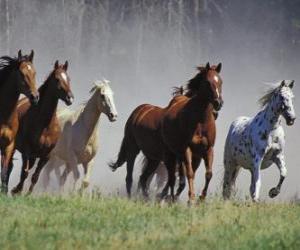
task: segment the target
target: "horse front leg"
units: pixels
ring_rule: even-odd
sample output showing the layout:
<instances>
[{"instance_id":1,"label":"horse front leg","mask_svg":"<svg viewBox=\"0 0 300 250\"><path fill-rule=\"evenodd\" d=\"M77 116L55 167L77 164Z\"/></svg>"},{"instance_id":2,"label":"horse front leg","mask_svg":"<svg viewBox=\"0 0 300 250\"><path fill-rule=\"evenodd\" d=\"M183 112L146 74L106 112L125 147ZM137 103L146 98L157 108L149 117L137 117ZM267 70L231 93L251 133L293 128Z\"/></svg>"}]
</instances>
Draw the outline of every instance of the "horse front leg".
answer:
<instances>
[{"instance_id":1,"label":"horse front leg","mask_svg":"<svg viewBox=\"0 0 300 250\"><path fill-rule=\"evenodd\" d=\"M195 174L193 169L192 162L192 153L190 148L187 148L186 153L185 151L184 163L186 170L186 174L187 176L189 189L188 194L189 197L188 204L192 205L194 203L195 199L194 181Z\"/></svg>"},{"instance_id":2,"label":"horse front leg","mask_svg":"<svg viewBox=\"0 0 300 250\"><path fill-rule=\"evenodd\" d=\"M84 173L84 178L82 182L82 189L84 189L88 187L90 182L90 177L92 169L94 165L94 159L91 160L87 163L81 164L83 165Z\"/></svg>"},{"instance_id":3,"label":"horse front leg","mask_svg":"<svg viewBox=\"0 0 300 250\"><path fill-rule=\"evenodd\" d=\"M254 202L258 202L259 200L260 191L261 185L261 172L260 174L261 168L261 162L262 160L256 157L255 160L254 167L251 172L251 181L250 192L252 199Z\"/></svg>"},{"instance_id":4,"label":"horse front leg","mask_svg":"<svg viewBox=\"0 0 300 250\"><path fill-rule=\"evenodd\" d=\"M14 143L12 143L6 147L1 157L1 192L5 194L7 194L8 190L9 177L12 170L13 169L9 169L13 167L13 166L12 162L11 162L14 151Z\"/></svg>"},{"instance_id":5,"label":"horse front leg","mask_svg":"<svg viewBox=\"0 0 300 250\"><path fill-rule=\"evenodd\" d=\"M18 184L11 190L12 195L15 195L21 193L23 189L24 183L29 174L29 170L34 166L36 158L29 158L23 154L22 155L22 167L21 171L20 180Z\"/></svg>"},{"instance_id":6,"label":"horse front leg","mask_svg":"<svg viewBox=\"0 0 300 250\"><path fill-rule=\"evenodd\" d=\"M31 180L31 184L29 188L28 194L31 194L39 178L39 176L44 166L45 166L49 159L50 158L46 157L44 158L40 158L39 162L38 163L37 167L33 175Z\"/></svg>"},{"instance_id":7,"label":"horse front leg","mask_svg":"<svg viewBox=\"0 0 300 250\"><path fill-rule=\"evenodd\" d=\"M272 198L276 197L280 192L281 188L281 186L287 174L287 171L284 158L284 155L282 153L275 158L274 161L278 168L280 172L280 178L278 183L277 186L270 189L269 193L269 197Z\"/></svg>"},{"instance_id":8,"label":"horse front leg","mask_svg":"<svg viewBox=\"0 0 300 250\"><path fill-rule=\"evenodd\" d=\"M201 199L199 200L205 200L207 193L208 187L212 177L212 167L214 155L214 152L213 147L210 147L207 151L205 155L204 154L204 159L206 171L205 176L205 185L199 198Z\"/></svg>"}]
</instances>

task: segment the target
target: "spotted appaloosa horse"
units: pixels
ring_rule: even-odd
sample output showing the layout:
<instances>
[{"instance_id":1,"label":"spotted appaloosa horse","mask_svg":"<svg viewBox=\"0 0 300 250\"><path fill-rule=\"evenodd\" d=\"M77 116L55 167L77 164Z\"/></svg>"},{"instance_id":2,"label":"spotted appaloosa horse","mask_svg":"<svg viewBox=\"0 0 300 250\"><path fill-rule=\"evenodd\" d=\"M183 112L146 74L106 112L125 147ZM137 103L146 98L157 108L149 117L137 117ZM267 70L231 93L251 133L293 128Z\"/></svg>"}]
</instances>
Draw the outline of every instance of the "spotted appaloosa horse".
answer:
<instances>
[{"instance_id":1,"label":"spotted appaloosa horse","mask_svg":"<svg viewBox=\"0 0 300 250\"><path fill-rule=\"evenodd\" d=\"M253 200L258 202L261 183L261 176L260 171L270 166L275 162L280 172L280 180L276 187L272 188L269 192L269 196L272 198L278 195L282 184L287 173L283 152L285 143L284 136L284 131L282 126L280 117L283 116L289 126L293 125L296 117L292 101L293 97L292 88L295 82L285 80L280 83L280 85L268 91L260 100L260 102L263 108L257 115L252 118L246 117L239 117L232 123L226 140L224 155L224 165L225 169L223 187L223 196L225 199L230 198L232 188L235 182L240 166L251 171L251 180L250 193Z\"/></svg>"}]
</instances>

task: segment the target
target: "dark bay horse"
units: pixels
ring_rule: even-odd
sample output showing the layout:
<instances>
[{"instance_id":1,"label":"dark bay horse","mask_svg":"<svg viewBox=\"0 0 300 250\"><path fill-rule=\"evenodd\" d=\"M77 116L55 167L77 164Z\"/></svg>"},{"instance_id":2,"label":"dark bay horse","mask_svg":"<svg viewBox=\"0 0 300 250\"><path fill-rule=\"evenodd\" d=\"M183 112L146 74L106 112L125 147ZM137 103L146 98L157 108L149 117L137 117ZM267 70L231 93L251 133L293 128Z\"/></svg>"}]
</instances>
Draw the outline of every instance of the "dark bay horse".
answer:
<instances>
[{"instance_id":1,"label":"dark bay horse","mask_svg":"<svg viewBox=\"0 0 300 250\"><path fill-rule=\"evenodd\" d=\"M219 97L213 100L217 110L222 106L221 92L219 86L221 81L219 74L221 68L221 64L210 67L209 63L204 67L198 67L199 72L188 84L186 97L182 96L178 96L174 97L166 108L162 108L148 104L142 105L136 108L130 116L125 127L125 133L117 161L109 166L114 170L123 165L126 160L127 164L127 171L126 182L127 192L130 197L131 192L133 167L135 159L138 153L142 151L148 161L148 165L140 179L144 195L148 195L145 191L146 186L146 182L153 169L155 170L161 160L165 159L166 155L166 146L161 133L163 123L162 122L168 112L178 105L178 103L182 103L186 100L191 99L195 100L194 96L198 96L202 90L205 101L207 99L206 95L210 93L203 86L209 87L211 86L215 87L213 92L219 91ZM198 114L193 111L193 115L198 115ZM191 141L192 134L189 139Z\"/></svg>"},{"instance_id":2,"label":"dark bay horse","mask_svg":"<svg viewBox=\"0 0 300 250\"><path fill-rule=\"evenodd\" d=\"M59 99L63 100L68 106L72 104L74 98L70 86L70 80L67 74L68 62L66 61L64 65L60 65L56 60L53 70L40 88L39 87L40 98L37 105L31 106L27 99L23 99L19 101L17 109L19 117L20 128L17 134L16 144L16 148L22 155L22 167L20 181L18 185L12 190L12 194L16 194L22 191L24 182L28 175L29 170L33 167L37 157L39 159L36 169L32 177L31 184L29 191L31 193L38 180L40 172L49 159L49 154L56 144L57 141L61 132L56 115L56 111Z\"/></svg>"},{"instance_id":3,"label":"dark bay horse","mask_svg":"<svg viewBox=\"0 0 300 250\"><path fill-rule=\"evenodd\" d=\"M215 140L216 132L215 124L214 109L218 111L221 107L223 103L222 96L222 81L218 74L221 69L211 68L207 66L206 68L208 80L204 81L196 78L192 79L188 84L195 84L196 88L191 96L181 96L179 100L165 112L161 125L161 133L164 146L164 160L168 173L168 182L161 195L161 198L165 197L170 186L172 199L174 199L175 171L177 162L184 162L186 167L189 184L189 195L190 201L194 199L194 191L193 182L195 171L199 165L201 158L204 157L206 168L206 181L204 189L202 193L202 198L206 197L207 188L212 176L213 148ZM150 164L152 159L148 160L148 166L140 177L141 186L145 194L146 183L148 176L152 174L156 167Z\"/></svg>"},{"instance_id":4,"label":"dark bay horse","mask_svg":"<svg viewBox=\"0 0 300 250\"><path fill-rule=\"evenodd\" d=\"M12 169L9 163L11 159L15 145L15 139L19 126L16 108L20 94L27 96L32 104L36 104L39 97L36 87L35 69L33 64L34 50L31 51L30 55L23 55L20 49L16 58L6 56L0 57L0 140L1 162L1 191L7 194L8 188L9 177Z\"/></svg>"}]
</instances>

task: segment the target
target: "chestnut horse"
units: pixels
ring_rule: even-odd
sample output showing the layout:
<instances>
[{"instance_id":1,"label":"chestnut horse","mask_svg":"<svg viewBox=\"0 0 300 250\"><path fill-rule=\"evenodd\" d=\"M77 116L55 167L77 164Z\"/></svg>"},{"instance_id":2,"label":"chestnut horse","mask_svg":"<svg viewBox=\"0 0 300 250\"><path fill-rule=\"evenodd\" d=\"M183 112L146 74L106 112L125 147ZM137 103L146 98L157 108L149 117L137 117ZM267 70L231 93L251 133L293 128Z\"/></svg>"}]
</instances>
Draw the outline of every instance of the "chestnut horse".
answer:
<instances>
[{"instance_id":1,"label":"chestnut horse","mask_svg":"<svg viewBox=\"0 0 300 250\"><path fill-rule=\"evenodd\" d=\"M163 121L166 115L170 115L171 110L177 110L177 107L188 107L180 113L181 118L187 118L191 115L192 120L198 122L199 118L199 107L203 109L201 104L204 102L214 102L216 111L222 106L222 102L219 73L221 69L221 64L211 67L208 62L205 67L198 67L200 72L187 84L187 92L186 96L178 96L174 97L166 108L162 108L148 104L141 105L134 110L127 122L125 128L125 135L123 139L117 162L109 164L113 171L124 164L125 160L127 163L127 171L126 182L127 192L130 197L131 192L133 167L135 159L140 150L148 160L148 165L145 170L140 179L140 183L144 194L147 197L146 186L147 179L156 168L161 160L168 160L169 151L168 146L164 141L162 130ZM193 133L183 133L189 137L186 142L182 145L184 149L180 154L184 155L185 150L192 138ZM182 126L188 129L190 125L194 131L196 128L197 124L187 122L183 120ZM176 130L175 137L179 136ZM201 103L201 97L203 100Z\"/></svg>"},{"instance_id":2,"label":"chestnut horse","mask_svg":"<svg viewBox=\"0 0 300 250\"><path fill-rule=\"evenodd\" d=\"M15 144L15 139L19 126L16 108L20 94L23 94L28 97L31 103L36 104L38 100L38 93L36 88L35 69L33 65L34 50L31 51L30 55L23 55L20 49L17 57L13 58L8 56L4 56L0 58L0 140L1 162L1 191L6 194L8 190L9 177L12 169L9 163L12 156Z\"/></svg>"},{"instance_id":3,"label":"chestnut horse","mask_svg":"<svg viewBox=\"0 0 300 250\"><path fill-rule=\"evenodd\" d=\"M68 62L66 61L64 65L59 65L58 61L56 61L53 70L48 77L42 86L39 88L40 98L37 105L31 106L27 99L23 99L19 101L17 109L19 117L20 127L17 135L16 144L16 148L22 155L22 170L19 184L12 190L12 194L16 194L22 191L24 182L28 175L29 170L33 167L37 157L40 158L35 171L32 177L29 194L33 189L38 180L40 172L49 159L49 154L56 144L57 141L61 132L56 115L56 111L59 99L63 100L68 106L72 104L74 98L70 88L70 80L66 72L68 67Z\"/></svg>"}]
</instances>

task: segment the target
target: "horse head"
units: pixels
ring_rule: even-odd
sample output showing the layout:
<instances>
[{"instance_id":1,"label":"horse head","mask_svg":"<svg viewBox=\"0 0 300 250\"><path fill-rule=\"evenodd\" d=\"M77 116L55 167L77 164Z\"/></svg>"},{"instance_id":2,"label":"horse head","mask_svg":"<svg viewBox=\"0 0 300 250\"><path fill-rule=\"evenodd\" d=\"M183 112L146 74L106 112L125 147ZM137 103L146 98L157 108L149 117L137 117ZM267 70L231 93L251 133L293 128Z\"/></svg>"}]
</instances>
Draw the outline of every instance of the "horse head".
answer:
<instances>
[{"instance_id":1,"label":"horse head","mask_svg":"<svg viewBox=\"0 0 300 250\"><path fill-rule=\"evenodd\" d=\"M22 93L29 98L30 102L33 104L37 104L37 103L39 99L39 94L36 87L36 72L33 63L34 51L32 50L30 54L31 55L22 55L22 54L21 50L19 50L17 59L18 61L18 69L20 73L21 80L19 86L21 94Z\"/></svg>"},{"instance_id":2,"label":"horse head","mask_svg":"<svg viewBox=\"0 0 300 250\"><path fill-rule=\"evenodd\" d=\"M55 89L57 92L58 97L65 102L68 106L72 104L74 99L74 96L71 90L70 81L70 79L67 73L68 65L68 61L65 62L65 64L59 64L58 59L55 63L54 67L53 74L56 80L56 85Z\"/></svg>"},{"instance_id":3,"label":"horse head","mask_svg":"<svg viewBox=\"0 0 300 250\"><path fill-rule=\"evenodd\" d=\"M109 81L105 79L101 80L103 81L96 81L94 82L94 86L90 92L95 92L97 95L97 105L99 110L105 113L111 122L116 121L117 117L117 111L114 103L113 92L109 85Z\"/></svg>"}]
</instances>

